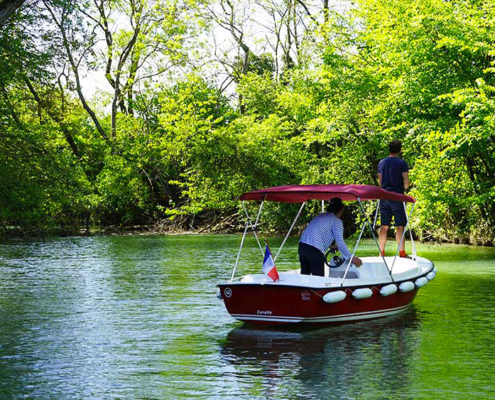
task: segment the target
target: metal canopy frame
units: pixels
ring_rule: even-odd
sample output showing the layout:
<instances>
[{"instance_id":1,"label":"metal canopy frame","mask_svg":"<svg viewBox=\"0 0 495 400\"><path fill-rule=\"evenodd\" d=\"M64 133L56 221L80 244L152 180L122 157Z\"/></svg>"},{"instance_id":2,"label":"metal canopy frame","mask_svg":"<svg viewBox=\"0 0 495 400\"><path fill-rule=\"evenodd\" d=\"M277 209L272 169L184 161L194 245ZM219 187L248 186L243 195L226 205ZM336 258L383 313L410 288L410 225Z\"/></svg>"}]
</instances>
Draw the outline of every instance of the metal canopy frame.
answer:
<instances>
[{"instance_id":1,"label":"metal canopy frame","mask_svg":"<svg viewBox=\"0 0 495 400\"><path fill-rule=\"evenodd\" d=\"M401 246L404 240L407 231L409 231L412 248L412 259L417 260L416 250L410 226L410 219L414 209L415 203L413 203L408 216L407 211L407 207L405 201L403 204L406 216L406 223L392 263L390 269L386 260L380 250L379 244L375 232L378 215L380 200L377 200L377 205L372 226L361 199L358 196L357 200L360 206L361 212L365 219L362 225L361 230L355 245L351 256L348 261L340 286L343 287L346 278L364 231L367 226L376 244L381 257L392 281L395 282L392 273ZM230 281L234 281L235 275L239 262L241 253L247 232L251 228L263 258L264 256L264 251L259 239L257 232L257 228L266 197L261 202L254 223L253 223L245 205L245 201L241 201L242 207L246 217L246 223ZM289 236L298 220L306 204L306 201L301 203L299 210L290 227L273 260L276 261ZM322 211L324 213L324 200L321 201Z\"/></svg>"}]
</instances>

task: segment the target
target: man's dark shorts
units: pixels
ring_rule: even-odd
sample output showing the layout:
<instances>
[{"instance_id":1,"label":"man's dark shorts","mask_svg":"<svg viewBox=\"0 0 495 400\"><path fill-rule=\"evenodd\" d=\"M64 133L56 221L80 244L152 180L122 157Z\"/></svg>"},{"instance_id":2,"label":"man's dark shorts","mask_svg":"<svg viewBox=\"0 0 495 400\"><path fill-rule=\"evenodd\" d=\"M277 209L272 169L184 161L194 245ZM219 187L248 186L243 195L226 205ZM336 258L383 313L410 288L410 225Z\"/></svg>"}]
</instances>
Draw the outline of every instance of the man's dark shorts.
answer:
<instances>
[{"instance_id":1,"label":"man's dark shorts","mask_svg":"<svg viewBox=\"0 0 495 400\"><path fill-rule=\"evenodd\" d=\"M391 226L392 216L394 217L394 226L405 226L407 222L406 216L403 203L398 201L384 200L380 200L381 225Z\"/></svg>"}]
</instances>

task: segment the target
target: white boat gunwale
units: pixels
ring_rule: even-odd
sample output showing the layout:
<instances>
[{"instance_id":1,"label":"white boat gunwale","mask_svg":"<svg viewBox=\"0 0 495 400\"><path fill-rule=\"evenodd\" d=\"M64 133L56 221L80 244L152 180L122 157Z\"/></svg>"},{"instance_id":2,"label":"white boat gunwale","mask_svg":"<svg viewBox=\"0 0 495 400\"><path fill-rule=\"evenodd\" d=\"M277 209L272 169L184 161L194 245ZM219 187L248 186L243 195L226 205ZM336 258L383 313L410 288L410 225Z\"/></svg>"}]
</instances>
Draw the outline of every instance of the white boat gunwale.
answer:
<instances>
[{"instance_id":1,"label":"white boat gunwale","mask_svg":"<svg viewBox=\"0 0 495 400\"><path fill-rule=\"evenodd\" d=\"M342 286L338 282L342 279L333 277L323 277L307 275L303 275L304 278L311 280L315 278L319 280L327 279L324 285L312 284L309 282L296 282L288 283L283 280L273 281L268 278L263 273L249 274L240 277L236 280L221 283L216 286L243 286L247 285L258 286L289 287L294 287L305 288L314 290L329 289L336 289L352 288L354 289L359 288L381 286L392 284L400 285L401 283L409 281L413 282L418 279L426 276L431 272L435 271L435 267L433 262L423 258L432 265L424 268L420 273L403 278L392 280L388 279L371 281L363 284L362 279L346 279L346 283ZM295 270L280 272L280 276L291 275L302 276L294 272ZM260 278L260 280L252 281L242 281L241 279L252 276Z\"/></svg>"},{"instance_id":2,"label":"white boat gunwale","mask_svg":"<svg viewBox=\"0 0 495 400\"><path fill-rule=\"evenodd\" d=\"M217 285L217 287L223 287L227 286L231 287L238 286L269 286L276 287L297 288L301 289L322 290L334 291L341 290L349 288L355 289L362 288L370 288L380 286L384 286L393 283L399 286L401 283L411 281L413 284L416 279L423 277L426 277L426 274L422 274L408 279L393 281L395 282L386 282L366 284L353 285L337 286L319 286L297 285L292 285L285 283L275 282L271 282L267 281L262 283L258 282L243 282L239 281L235 282L228 282L222 283Z\"/></svg>"}]
</instances>

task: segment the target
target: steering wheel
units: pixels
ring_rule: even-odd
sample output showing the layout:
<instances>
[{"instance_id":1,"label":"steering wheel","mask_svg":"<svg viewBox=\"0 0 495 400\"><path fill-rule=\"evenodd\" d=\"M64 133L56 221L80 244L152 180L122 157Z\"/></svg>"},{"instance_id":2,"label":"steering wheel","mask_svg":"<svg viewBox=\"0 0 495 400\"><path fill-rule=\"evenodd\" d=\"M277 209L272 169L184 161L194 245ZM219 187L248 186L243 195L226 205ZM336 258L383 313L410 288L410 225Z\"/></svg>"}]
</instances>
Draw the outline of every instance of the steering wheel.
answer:
<instances>
[{"instance_id":1,"label":"steering wheel","mask_svg":"<svg viewBox=\"0 0 495 400\"><path fill-rule=\"evenodd\" d=\"M332 244L327 252L326 251L325 258L325 263L331 268L337 268L341 266L344 263L345 259L341 256L337 254L336 254L338 250L337 247ZM329 257L331 257L330 259L329 261Z\"/></svg>"}]
</instances>

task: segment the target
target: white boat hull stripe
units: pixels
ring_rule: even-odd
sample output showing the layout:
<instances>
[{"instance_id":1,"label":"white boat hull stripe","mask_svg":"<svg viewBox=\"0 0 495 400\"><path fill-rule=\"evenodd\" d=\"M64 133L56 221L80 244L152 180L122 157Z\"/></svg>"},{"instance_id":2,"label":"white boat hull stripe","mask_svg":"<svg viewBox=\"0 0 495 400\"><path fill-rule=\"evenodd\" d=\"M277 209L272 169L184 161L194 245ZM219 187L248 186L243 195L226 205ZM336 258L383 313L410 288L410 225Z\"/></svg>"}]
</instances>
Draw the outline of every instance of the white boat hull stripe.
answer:
<instances>
[{"instance_id":1,"label":"white boat hull stripe","mask_svg":"<svg viewBox=\"0 0 495 400\"><path fill-rule=\"evenodd\" d=\"M312 317L302 317L280 316L249 314L232 314L233 317L239 320L261 321L282 322L298 322L302 321L307 322L318 322L337 321L352 320L391 315L400 312L410 306L409 304L403 306L389 309L369 311L367 312L344 314L330 316Z\"/></svg>"}]
</instances>

